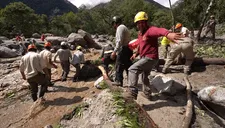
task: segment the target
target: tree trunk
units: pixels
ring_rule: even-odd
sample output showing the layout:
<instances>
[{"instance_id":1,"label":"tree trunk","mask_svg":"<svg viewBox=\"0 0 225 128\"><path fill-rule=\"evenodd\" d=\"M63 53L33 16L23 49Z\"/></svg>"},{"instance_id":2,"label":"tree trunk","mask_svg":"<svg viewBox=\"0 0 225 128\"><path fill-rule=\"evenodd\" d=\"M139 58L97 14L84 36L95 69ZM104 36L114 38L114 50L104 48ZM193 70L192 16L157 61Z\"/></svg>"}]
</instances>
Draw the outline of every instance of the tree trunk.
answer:
<instances>
[{"instance_id":1,"label":"tree trunk","mask_svg":"<svg viewBox=\"0 0 225 128\"><path fill-rule=\"evenodd\" d=\"M201 35L202 30L204 26L206 19L211 8L214 2L214 0L211 0L210 4L209 4L205 14L202 22L197 35L197 40L199 40Z\"/></svg>"},{"instance_id":2,"label":"tree trunk","mask_svg":"<svg viewBox=\"0 0 225 128\"><path fill-rule=\"evenodd\" d=\"M199 58L195 58L193 62L193 65L201 66L210 65L225 65L225 58L201 58L197 57ZM177 63L174 63L174 65L186 64L185 63L185 59L183 59ZM159 65L163 65L165 64L165 60L163 59L159 59Z\"/></svg>"}]
</instances>

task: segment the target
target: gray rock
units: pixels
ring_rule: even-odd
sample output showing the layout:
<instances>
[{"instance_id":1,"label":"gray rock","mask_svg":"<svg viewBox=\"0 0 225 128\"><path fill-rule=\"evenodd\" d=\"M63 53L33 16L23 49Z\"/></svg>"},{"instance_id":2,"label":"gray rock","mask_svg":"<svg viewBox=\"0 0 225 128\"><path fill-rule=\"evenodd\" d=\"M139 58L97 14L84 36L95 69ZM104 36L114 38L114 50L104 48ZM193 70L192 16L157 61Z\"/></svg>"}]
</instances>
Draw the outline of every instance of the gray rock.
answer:
<instances>
[{"instance_id":1,"label":"gray rock","mask_svg":"<svg viewBox=\"0 0 225 128\"><path fill-rule=\"evenodd\" d=\"M47 125L43 128L53 128L53 126L51 125Z\"/></svg>"},{"instance_id":2,"label":"gray rock","mask_svg":"<svg viewBox=\"0 0 225 128\"><path fill-rule=\"evenodd\" d=\"M67 42L71 44L72 45L79 45L83 47L84 47L88 44L87 43L84 39L83 36L79 35L81 34L73 33L72 33L68 36L67 41Z\"/></svg>"},{"instance_id":3,"label":"gray rock","mask_svg":"<svg viewBox=\"0 0 225 128\"><path fill-rule=\"evenodd\" d=\"M51 42L52 45L61 45L59 44L63 41L67 41L67 39L63 37L55 36L48 36L50 37L46 37L45 39L50 42Z\"/></svg>"},{"instance_id":4,"label":"gray rock","mask_svg":"<svg viewBox=\"0 0 225 128\"><path fill-rule=\"evenodd\" d=\"M169 77L164 76L166 75L158 74L160 75L156 75L152 80L152 82L151 82L154 87L161 93L166 94L173 95L177 94L177 93L185 90L185 86L184 86L178 82Z\"/></svg>"},{"instance_id":5,"label":"gray rock","mask_svg":"<svg viewBox=\"0 0 225 128\"><path fill-rule=\"evenodd\" d=\"M7 47L1 46L0 47L0 57L3 58L11 58L19 56L18 55L16 52Z\"/></svg>"}]
</instances>

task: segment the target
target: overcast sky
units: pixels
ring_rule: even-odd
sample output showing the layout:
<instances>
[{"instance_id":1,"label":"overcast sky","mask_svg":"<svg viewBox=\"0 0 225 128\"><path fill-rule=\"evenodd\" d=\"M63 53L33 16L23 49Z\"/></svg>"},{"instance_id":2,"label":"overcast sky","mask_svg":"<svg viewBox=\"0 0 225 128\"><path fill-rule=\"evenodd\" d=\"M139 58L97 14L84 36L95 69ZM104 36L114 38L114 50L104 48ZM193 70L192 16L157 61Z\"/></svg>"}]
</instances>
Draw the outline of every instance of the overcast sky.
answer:
<instances>
[{"instance_id":1,"label":"overcast sky","mask_svg":"<svg viewBox=\"0 0 225 128\"><path fill-rule=\"evenodd\" d=\"M83 4L88 4L94 6L100 3L107 2L111 0L69 0L69 1L78 7ZM167 7L169 7L169 0L153 0ZM171 2L172 4L176 2L178 0L171 0Z\"/></svg>"}]
</instances>

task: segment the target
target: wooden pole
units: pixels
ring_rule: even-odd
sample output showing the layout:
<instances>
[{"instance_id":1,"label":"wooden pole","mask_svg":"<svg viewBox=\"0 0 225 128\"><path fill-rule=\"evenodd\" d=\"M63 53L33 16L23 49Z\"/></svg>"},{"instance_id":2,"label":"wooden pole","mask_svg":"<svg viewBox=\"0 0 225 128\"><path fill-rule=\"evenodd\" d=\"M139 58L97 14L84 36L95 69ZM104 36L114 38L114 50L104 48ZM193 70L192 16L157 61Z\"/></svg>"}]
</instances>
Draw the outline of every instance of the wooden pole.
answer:
<instances>
[{"instance_id":1,"label":"wooden pole","mask_svg":"<svg viewBox=\"0 0 225 128\"><path fill-rule=\"evenodd\" d=\"M185 81L187 88L186 86L187 94L187 101L186 112L184 120L182 126L182 128L189 128L192 118L193 113L193 109L192 96L192 87L189 81L187 75L185 78L184 76L184 81Z\"/></svg>"},{"instance_id":2,"label":"wooden pole","mask_svg":"<svg viewBox=\"0 0 225 128\"><path fill-rule=\"evenodd\" d=\"M172 30L174 33L175 20L172 9L171 0L169 0L170 9L172 20L172 27L173 25Z\"/></svg>"}]
</instances>

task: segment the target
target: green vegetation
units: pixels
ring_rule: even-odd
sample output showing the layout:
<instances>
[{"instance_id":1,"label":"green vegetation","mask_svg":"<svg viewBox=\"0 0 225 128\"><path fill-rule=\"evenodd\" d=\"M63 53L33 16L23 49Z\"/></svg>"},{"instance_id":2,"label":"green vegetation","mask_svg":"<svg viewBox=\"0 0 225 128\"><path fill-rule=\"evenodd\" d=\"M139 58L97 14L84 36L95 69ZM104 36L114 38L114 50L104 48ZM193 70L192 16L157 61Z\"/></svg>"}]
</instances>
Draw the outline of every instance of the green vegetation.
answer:
<instances>
[{"instance_id":1,"label":"green vegetation","mask_svg":"<svg viewBox=\"0 0 225 128\"><path fill-rule=\"evenodd\" d=\"M61 0L53 2L42 0L38 2L40 4L35 3L36 1L32 0L32 2L23 0L19 0L23 2L13 2L17 0L12 0L8 1L1 1L0 3L7 6L1 9L0 10L0 31L1 35L9 37L15 37L15 34L20 33L24 33L25 37L29 37L35 32L40 33L51 33L55 35L66 36L72 32L76 32L80 28L92 34L113 34L114 36L115 31L111 25L111 20L114 15L121 16L125 25L131 30L132 38L137 38L137 32L135 24L133 23L133 19L136 13L140 11L144 11L148 13L149 17L149 22L153 25L170 29L172 25L172 21L170 11L166 8L161 7L150 0L112 0L106 4L101 4L95 7L90 9L85 6L80 7L78 10L74 9L75 10L71 9L71 3L63 4ZM210 1L211 0L200 0L196 1L186 0L179 0L178 4L174 5L173 9L175 20L175 22L181 22L191 30L194 29L198 29L201 23L206 10ZM218 0L214 2L211 11L210 9L209 15L214 14L219 23L225 22L225 12L224 8L225 2L224 0ZM37 11L36 6L44 8L40 8L44 12ZM64 7L69 7L70 12ZM51 10L48 14L46 10ZM61 4L62 8L58 6ZM55 4L48 4L53 3Z\"/></svg>"},{"instance_id":2,"label":"green vegetation","mask_svg":"<svg viewBox=\"0 0 225 128\"><path fill-rule=\"evenodd\" d=\"M171 26L170 20L170 16L167 11L155 6L152 3L146 2L143 0L111 0L109 3L100 5L91 9L89 9L84 6L79 9L77 13L72 12L65 13L62 15L54 15L48 16L50 15L41 13L43 15L36 14L36 10L31 9L32 5L28 6L21 2L16 2L8 4L5 8L0 9L0 33L5 36L10 37L15 37L16 34L23 33L26 37L30 37L34 32L41 33L45 33L49 32L55 34L53 35L57 35L66 36L72 32L76 32L80 28L92 34L114 34L114 30L111 25L111 18L116 15L123 17L123 22L131 29L136 27L133 22L133 18L138 11L146 11L149 15L150 22L152 21L153 24L158 26L167 27ZM162 15L163 17L161 18L167 21L163 23L159 22ZM136 31L137 30L133 29L132 35L136 37Z\"/></svg>"},{"instance_id":3,"label":"green vegetation","mask_svg":"<svg viewBox=\"0 0 225 128\"><path fill-rule=\"evenodd\" d=\"M77 117L81 117L82 115L82 111L83 113L84 109L88 107L88 104L84 104L86 103L80 105L76 105L71 113L64 115L62 119L65 120L71 120L74 116Z\"/></svg>"},{"instance_id":4,"label":"green vegetation","mask_svg":"<svg viewBox=\"0 0 225 128\"><path fill-rule=\"evenodd\" d=\"M120 91L116 91L114 92L113 93L114 104L116 107L116 113L117 115L122 117L123 119L118 123L121 123L123 127L130 128L140 128L143 126L139 123L138 116L138 111L134 103L127 103L122 96Z\"/></svg>"},{"instance_id":5,"label":"green vegetation","mask_svg":"<svg viewBox=\"0 0 225 128\"><path fill-rule=\"evenodd\" d=\"M191 29L189 30L197 29L199 28L202 21L205 13L211 0L199 0L195 1L191 0L178 0L179 4L175 6L173 10L176 22L180 22L184 24L187 27ZM219 23L221 23L225 22L225 10L223 9L225 5L225 1L223 0L216 0L212 6L212 7L207 18L209 18L210 15L215 15L215 16Z\"/></svg>"},{"instance_id":6,"label":"green vegetation","mask_svg":"<svg viewBox=\"0 0 225 128\"><path fill-rule=\"evenodd\" d=\"M225 56L225 47L222 46L217 44L211 44L209 45L199 45L194 47L194 48L196 52L196 56L201 57L213 57L224 58Z\"/></svg>"},{"instance_id":7,"label":"green vegetation","mask_svg":"<svg viewBox=\"0 0 225 128\"><path fill-rule=\"evenodd\" d=\"M15 96L15 92L10 92L6 94L6 97L9 98L13 98Z\"/></svg>"},{"instance_id":8,"label":"green vegetation","mask_svg":"<svg viewBox=\"0 0 225 128\"><path fill-rule=\"evenodd\" d=\"M105 89L109 87L108 86L107 84L104 80L100 82L98 87L101 89Z\"/></svg>"}]
</instances>

